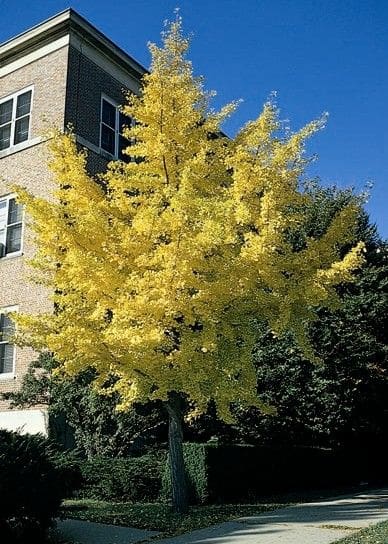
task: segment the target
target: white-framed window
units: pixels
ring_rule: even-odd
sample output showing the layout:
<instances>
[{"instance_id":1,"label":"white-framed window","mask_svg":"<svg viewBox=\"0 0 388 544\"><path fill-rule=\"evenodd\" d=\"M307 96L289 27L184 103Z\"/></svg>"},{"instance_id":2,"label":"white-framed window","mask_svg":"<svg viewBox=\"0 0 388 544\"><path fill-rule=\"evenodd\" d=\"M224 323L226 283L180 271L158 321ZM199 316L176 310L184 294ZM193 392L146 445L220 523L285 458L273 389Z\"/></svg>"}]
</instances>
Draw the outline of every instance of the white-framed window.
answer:
<instances>
[{"instance_id":1,"label":"white-framed window","mask_svg":"<svg viewBox=\"0 0 388 544\"><path fill-rule=\"evenodd\" d=\"M0 308L0 379L13 377L15 373L15 347L11 340L15 330L15 324L9 316L9 312L14 312L18 310L17 305L12 307Z\"/></svg>"},{"instance_id":2,"label":"white-framed window","mask_svg":"<svg viewBox=\"0 0 388 544\"><path fill-rule=\"evenodd\" d=\"M21 253L22 249L23 219L23 206L16 201L16 195L9 195L5 197L0 197L0 258L13 255L17 255Z\"/></svg>"},{"instance_id":3,"label":"white-framed window","mask_svg":"<svg viewBox=\"0 0 388 544\"><path fill-rule=\"evenodd\" d=\"M23 142L27 141L30 137L31 115L32 109L33 87L28 87L4 98L0 98L0 151L12 148Z\"/></svg>"},{"instance_id":4,"label":"white-framed window","mask_svg":"<svg viewBox=\"0 0 388 544\"><path fill-rule=\"evenodd\" d=\"M131 143L122 135L123 126L129 126L132 121L120 111L118 104L106 95L102 95L101 100L100 133L100 148L114 159L119 159L126 162L132 161L130 156L123 154L123 149L127 148Z\"/></svg>"}]
</instances>

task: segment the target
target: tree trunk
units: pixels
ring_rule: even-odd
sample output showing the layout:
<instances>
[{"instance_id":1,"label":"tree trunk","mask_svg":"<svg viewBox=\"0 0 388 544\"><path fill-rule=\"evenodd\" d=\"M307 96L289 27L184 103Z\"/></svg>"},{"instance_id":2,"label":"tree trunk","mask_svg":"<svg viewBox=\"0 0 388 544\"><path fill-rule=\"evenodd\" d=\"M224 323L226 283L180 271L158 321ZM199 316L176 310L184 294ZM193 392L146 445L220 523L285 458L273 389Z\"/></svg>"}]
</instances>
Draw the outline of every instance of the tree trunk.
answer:
<instances>
[{"instance_id":1,"label":"tree trunk","mask_svg":"<svg viewBox=\"0 0 388 544\"><path fill-rule=\"evenodd\" d=\"M188 513L188 494L186 473L183 455L183 441L182 418L181 400L176 392L171 392L166 406L169 416L169 429L168 433L169 449L170 470L171 474L172 500L173 509L176 513L183 514Z\"/></svg>"}]
</instances>

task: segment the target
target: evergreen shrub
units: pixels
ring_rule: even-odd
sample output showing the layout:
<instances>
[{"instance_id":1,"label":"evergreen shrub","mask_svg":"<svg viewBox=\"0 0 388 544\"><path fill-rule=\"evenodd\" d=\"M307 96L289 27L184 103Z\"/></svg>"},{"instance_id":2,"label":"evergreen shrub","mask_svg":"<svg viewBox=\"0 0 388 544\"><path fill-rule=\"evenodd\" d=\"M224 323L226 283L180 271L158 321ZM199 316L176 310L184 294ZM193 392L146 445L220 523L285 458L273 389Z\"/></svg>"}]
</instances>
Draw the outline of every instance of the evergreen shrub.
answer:
<instances>
[{"instance_id":1,"label":"evergreen shrub","mask_svg":"<svg viewBox=\"0 0 388 544\"><path fill-rule=\"evenodd\" d=\"M286 446L288 445L270 446L199 444L185 444L183 448L190 494L189 500L192 504L245 502L277 494L315 489L331 488L357 485L361 482L383 484L387 482L388 476L386 472L383 452L379 453L360 448L354 450ZM170 468L167 460L164 472L161 498L165 501L171 499Z\"/></svg>"},{"instance_id":2,"label":"evergreen shrub","mask_svg":"<svg viewBox=\"0 0 388 544\"><path fill-rule=\"evenodd\" d=\"M154 454L148 454L140 457L122 458L104 458L98 457L83 461L79 465L82 477L82 483L78 493L79 497L111 501L146 502L156 500L159 496L161 488L162 473L164 469L166 456L164 451Z\"/></svg>"},{"instance_id":3,"label":"evergreen shrub","mask_svg":"<svg viewBox=\"0 0 388 544\"><path fill-rule=\"evenodd\" d=\"M52 520L58 513L63 496L63 483L60 470L58 470L52 458L53 450L49 441L41 435L24 435L0 429L0 542L12 543L17 542L27 542L26 538L28 535L28 542L41 542L44 534L50 525Z\"/></svg>"},{"instance_id":4,"label":"evergreen shrub","mask_svg":"<svg viewBox=\"0 0 388 544\"><path fill-rule=\"evenodd\" d=\"M56 467L59 472L62 483L62 489L64 498L70 498L74 496L82 486L83 482L83 479L80 466L82 462L77 450L68 450L64 451L58 450L53 453L52 459Z\"/></svg>"},{"instance_id":5,"label":"evergreen shrub","mask_svg":"<svg viewBox=\"0 0 388 544\"><path fill-rule=\"evenodd\" d=\"M189 502L192 504L204 504L208 502L209 496L208 475L207 452L208 445L199 443L183 443L183 452L187 478L188 482ZM164 501L170 501L172 491L171 484L171 473L169 460L167 457L165 468L163 472L161 498Z\"/></svg>"}]
</instances>

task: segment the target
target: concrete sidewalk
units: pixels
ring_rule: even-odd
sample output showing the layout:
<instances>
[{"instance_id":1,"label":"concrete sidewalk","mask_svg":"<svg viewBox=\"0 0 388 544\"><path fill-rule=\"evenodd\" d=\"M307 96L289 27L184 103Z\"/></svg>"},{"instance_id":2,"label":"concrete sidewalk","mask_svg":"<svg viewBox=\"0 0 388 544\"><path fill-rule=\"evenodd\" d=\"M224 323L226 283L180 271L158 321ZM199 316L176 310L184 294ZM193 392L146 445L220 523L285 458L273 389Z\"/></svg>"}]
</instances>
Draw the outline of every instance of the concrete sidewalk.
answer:
<instances>
[{"instance_id":1,"label":"concrete sidewalk","mask_svg":"<svg viewBox=\"0 0 388 544\"><path fill-rule=\"evenodd\" d=\"M296 505L224 523L175 537L159 540L156 532L75 520L58 521L58 534L75 544L130 544L150 542L157 544L330 544L354 531L388 519L388 488L335 499Z\"/></svg>"},{"instance_id":2,"label":"concrete sidewalk","mask_svg":"<svg viewBox=\"0 0 388 544\"><path fill-rule=\"evenodd\" d=\"M141 542L146 542L152 537L159 533L126 527L69 519L60 521L57 521L57 527L56 531L60 538L70 542L72 544L133 544Z\"/></svg>"},{"instance_id":3,"label":"concrete sidewalk","mask_svg":"<svg viewBox=\"0 0 388 544\"><path fill-rule=\"evenodd\" d=\"M276 510L250 517L240 519L172 538L157 540L157 544L330 544L354 531L388 519L388 489L384 489L320 502L306 503Z\"/></svg>"}]
</instances>

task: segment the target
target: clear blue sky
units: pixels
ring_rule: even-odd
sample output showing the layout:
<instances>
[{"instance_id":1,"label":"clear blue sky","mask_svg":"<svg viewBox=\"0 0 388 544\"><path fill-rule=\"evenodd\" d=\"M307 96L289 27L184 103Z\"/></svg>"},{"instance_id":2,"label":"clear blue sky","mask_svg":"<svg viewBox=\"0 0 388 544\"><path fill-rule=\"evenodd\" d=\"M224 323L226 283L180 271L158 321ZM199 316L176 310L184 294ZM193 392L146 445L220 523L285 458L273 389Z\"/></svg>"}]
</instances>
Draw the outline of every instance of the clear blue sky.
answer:
<instances>
[{"instance_id":1,"label":"clear blue sky","mask_svg":"<svg viewBox=\"0 0 388 544\"><path fill-rule=\"evenodd\" d=\"M218 92L215 107L241 97L244 101L237 113L225 128L230 135L248 120L256 117L271 91L277 91L283 119L289 119L295 129L327 110L330 114L328 127L309 144L308 152L319 154L319 160L311 168L311 174L320 176L322 182L355 187L361 190L367 181L373 181L374 187L367 207L383 238L388 236L387 200L388 196L388 4L385 0L129 0L74 0L71 4L64 0L0 0L0 42L71 6L145 66L149 67L148 41L159 41L163 20L173 17L174 7L180 7L186 32L193 32L191 56L196 73L205 76L207 88Z\"/></svg>"}]
</instances>

